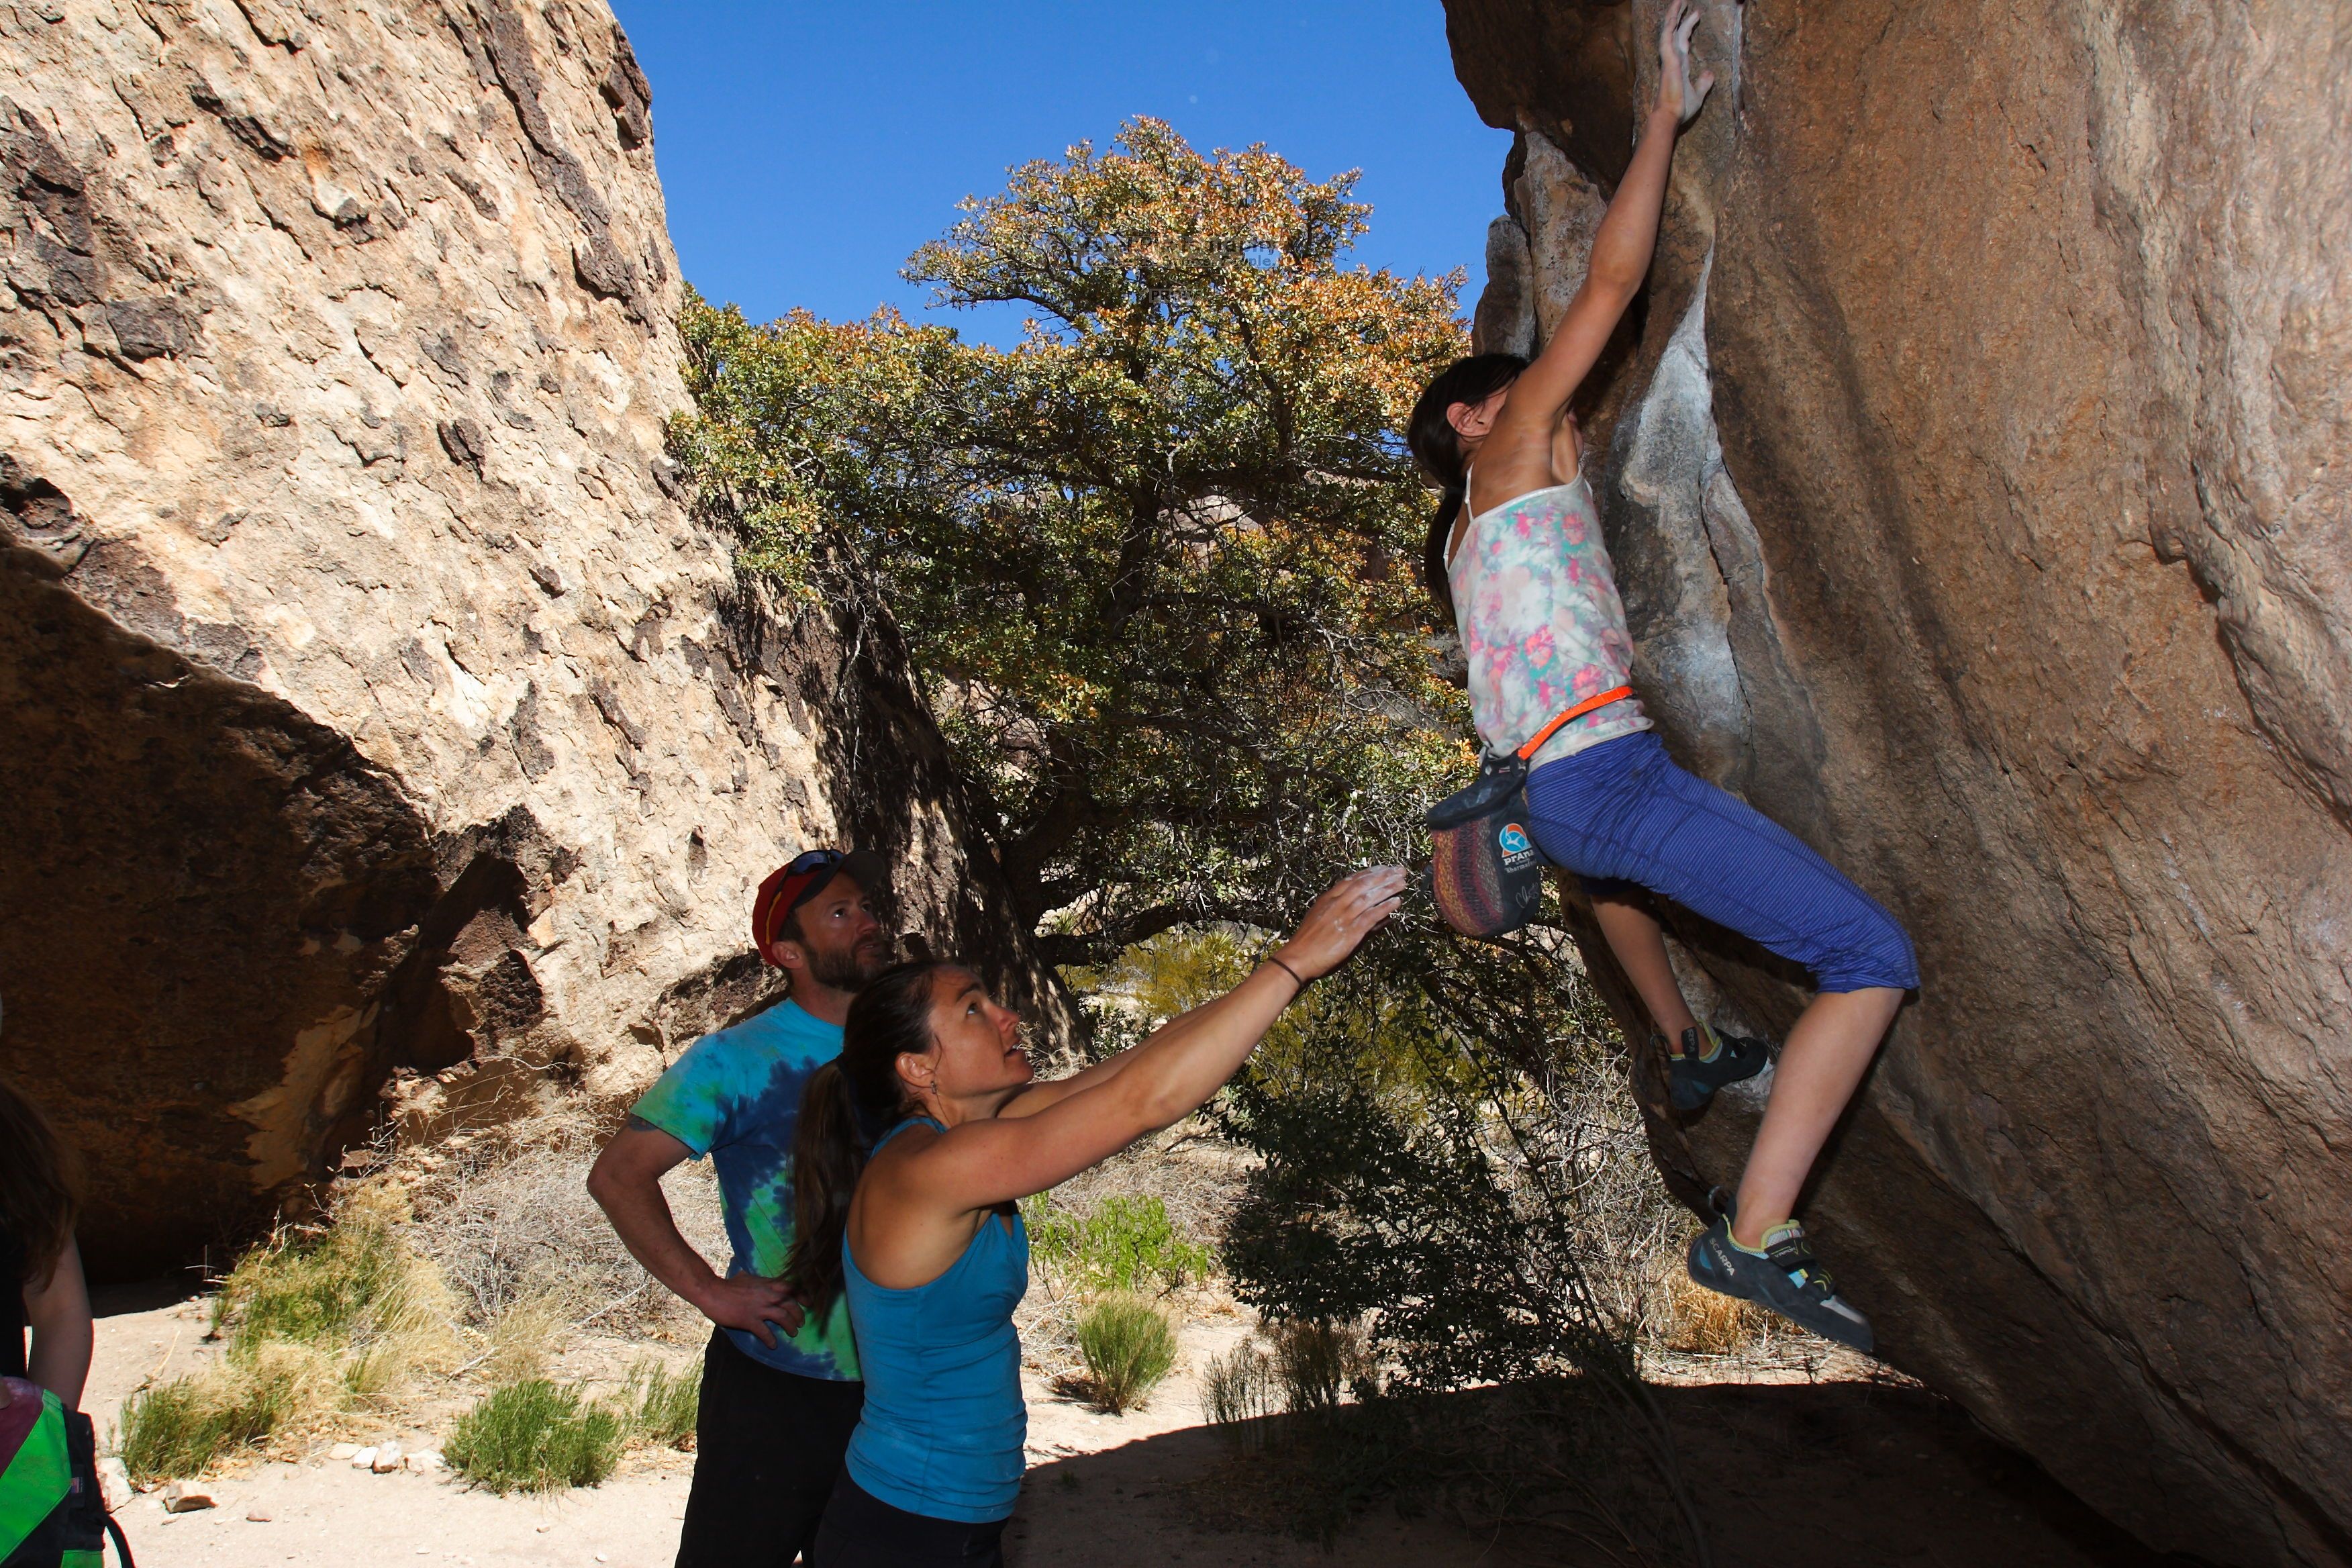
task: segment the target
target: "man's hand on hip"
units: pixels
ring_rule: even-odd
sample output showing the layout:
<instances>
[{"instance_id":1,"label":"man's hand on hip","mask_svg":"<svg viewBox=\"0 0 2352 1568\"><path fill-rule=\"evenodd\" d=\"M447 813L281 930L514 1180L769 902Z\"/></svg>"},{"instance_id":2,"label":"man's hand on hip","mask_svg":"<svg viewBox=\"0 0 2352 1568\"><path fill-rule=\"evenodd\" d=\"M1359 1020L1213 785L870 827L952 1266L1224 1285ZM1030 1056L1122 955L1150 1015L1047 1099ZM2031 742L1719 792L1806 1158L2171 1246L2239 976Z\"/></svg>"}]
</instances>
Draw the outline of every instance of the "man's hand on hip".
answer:
<instances>
[{"instance_id":1,"label":"man's hand on hip","mask_svg":"<svg viewBox=\"0 0 2352 1568\"><path fill-rule=\"evenodd\" d=\"M803 1308L782 1280L745 1274L715 1280L700 1293L693 1304L718 1326L752 1333L771 1349L778 1347L777 1330L787 1337L799 1331L804 1317Z\"/></svg>"}]
</instances>

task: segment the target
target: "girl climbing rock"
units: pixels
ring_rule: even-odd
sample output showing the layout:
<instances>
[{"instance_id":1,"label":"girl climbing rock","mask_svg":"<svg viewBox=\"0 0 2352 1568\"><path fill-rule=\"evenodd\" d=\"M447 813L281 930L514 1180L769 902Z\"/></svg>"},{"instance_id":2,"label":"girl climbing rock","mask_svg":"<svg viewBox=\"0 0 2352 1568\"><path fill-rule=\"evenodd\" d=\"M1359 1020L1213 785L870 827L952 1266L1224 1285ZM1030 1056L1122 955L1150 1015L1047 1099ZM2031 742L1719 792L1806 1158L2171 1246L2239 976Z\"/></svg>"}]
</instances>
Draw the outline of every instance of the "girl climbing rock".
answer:
<instances>
[{"instance_id":1,"label":"girl climbing rock","mask_svg":"<svg viewBox=\"0 0 2352 1568\"><path fill-rule=\"evenodd\" d=\"M1587 277L1539 358L1484 354L1459 362L1433 380L1413 412L1408 435L1417 459L1447 490L1427 541L1430 591L1456 617L1465 648L1475 718L1482 738L1497 754L1519 749L1561 713L1591 703L1532 752L1527 795L1535 842L1550 860L1580 874L1611 947L1664 1037L1674 1104L1695 1111L1723 1085L1756 1075L1768 1059L1763 1043L1718 1034L1691 1015L1670 970L1659 925L1635 898L1645 888L1808 967L1819 991L1783 1044L1766 1113L1731 1209L1692 1245L1688 1269L1698 1284L1763 1305L1836 1341L1870 1350L1871 1327L1816 1266L1792 1213L1809 1172L1917 973L1909 941L1887 911L1789 832L1670 761L1628 685L1632 648L1569 405L1642 283L1652 258L1675 138L1706 100L1713 73L1690 79L1688 45L1699 17L1676 0L1660 34L1661 90L1593 245Z\"/></svg>"}]
</instances>

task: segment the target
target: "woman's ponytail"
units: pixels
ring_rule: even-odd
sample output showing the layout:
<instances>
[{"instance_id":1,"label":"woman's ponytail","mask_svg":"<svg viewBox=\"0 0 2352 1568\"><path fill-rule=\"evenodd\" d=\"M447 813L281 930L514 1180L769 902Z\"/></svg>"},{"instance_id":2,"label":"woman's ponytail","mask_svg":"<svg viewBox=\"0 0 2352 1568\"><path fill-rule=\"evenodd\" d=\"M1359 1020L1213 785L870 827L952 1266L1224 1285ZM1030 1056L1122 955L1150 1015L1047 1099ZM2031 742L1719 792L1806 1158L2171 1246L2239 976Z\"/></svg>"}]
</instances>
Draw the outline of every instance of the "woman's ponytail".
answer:
<instances>
[{"instance_id":1,"label":"woman's ponytail","mask_svg":"<svg viewBox=\"0 0 2352 1568\"><path fill-rule=\"evenodd\" d=\"M794 1142L794 1237L784 1268L784 1279L813 1321L824 1317L843 1289L844 1240L851 1198L877 1140L908 1110L907 1092L896 1068L900 1054L926 1054L934 1044L929 1019L933 974L957 966L925 960L887 968L861 988L847 1012L840 1057L816 1069L803 1089Z\"/></svg>"},{"instance_id":2,"label":"woman's ponytail","mask_svg":"<svg viewBox=\"0 0 2352 1568\"><path fill-rule=\"evenodd\" d=\"M794 1144L794 1237L785 1266L785 1279L812 1318L821 1318L842 1289L841 1243L849 1204L871 1145L863 1134L851 1088L838 1060L820 1067L804 1086Z\"/></svg>"},{"instance_id":3,"label":"woman's ponytail","mask_svg":"<svg viewBox=\"0 0 2352 1568\"><path fill-rule=\"evenodd\" d=\"M1417 402L1408 422L1407 443L1420 468L1441 486L1443 495L1425 538L1423 565L1425 589L1449 619L1454 616L1446 560L1451 530L1467 499L1467 472L1458 437L1450 418L1450 408L1458 404L1476 405L1507 386L1525 370L1528 361L1512 353L1484 353L1458 360L1432 381Z\"/></svg>"}]
</instances>

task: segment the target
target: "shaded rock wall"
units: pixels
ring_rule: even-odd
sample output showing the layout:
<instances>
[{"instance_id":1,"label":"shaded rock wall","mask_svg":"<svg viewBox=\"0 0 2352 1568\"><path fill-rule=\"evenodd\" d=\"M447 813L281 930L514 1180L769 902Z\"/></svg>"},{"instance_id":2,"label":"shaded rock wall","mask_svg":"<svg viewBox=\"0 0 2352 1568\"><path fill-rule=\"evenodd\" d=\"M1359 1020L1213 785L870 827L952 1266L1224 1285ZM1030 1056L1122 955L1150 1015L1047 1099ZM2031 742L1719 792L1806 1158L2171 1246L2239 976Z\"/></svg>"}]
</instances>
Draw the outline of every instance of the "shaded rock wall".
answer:
<instances>
[{"instance_id":1,"label":"shaded rock wall","mask_svg":"<svg viewBox=\"0 0 2352 1568\"><path fill-rule=\"evenodd\" d=\"M2225 1563L2352 1563L2352 1258L2339 1240L2352 1187L2352 839L2347 839L2352 459L2352 5L1849 5L1708 0L1697 49L1723 79L1683 149L1636 342L1593 402L1594 461L1648 700L1677 756L1788 823L1899 913L1918 941L1925 979L1817 1182L1808 1216L1842 1280L1875 1316L1885 1356L1941 1389L2150 1543ZM1526 181L1556 154L1607 189L1650 78L1660 5L1448 0L1457 69L1487 122L1523 132L1506 184L1528 254L1501 286L1576 262L1577 222L1538 216ZM1678 923L1692 983L1725 1015L1785 1027L1803 996L1781 964L1686 918ZM1759 1103L1748 1094L1685 1127L1653 1110L1654 1147L1686 1197L1737 1173ZM1534 294L1481 303L1482 339L1540 307ZM1594 944L1595 971L1632 1021L1639 1009Z\"/></svg>"},{"instance_id":2,"label":"shaded rock wall","mask_svg":"<svg viewBox=\"0 0 2352 1568\"><path fill-rule=\"evenodd\" d=\"M743 931L755 882L793 848L847 838L895 855L902 925L973 957L1060 1032L1063 1003L1003 918L892 629L775 605L731 574L727 542L690 518L663 452L665 421L685 405L673 319L681 294L653 162L649 89L608 9L593 0L377 0L360 7L249 0L79 0L0 8L0 1072L32 1087L90 1157L95 1189L83 1244L101 1276L158 1268L245 1234L397 1110L411 1132L517 1111L564 1083L623 1092L768 987Z\"/></svg>"}]
</instances>

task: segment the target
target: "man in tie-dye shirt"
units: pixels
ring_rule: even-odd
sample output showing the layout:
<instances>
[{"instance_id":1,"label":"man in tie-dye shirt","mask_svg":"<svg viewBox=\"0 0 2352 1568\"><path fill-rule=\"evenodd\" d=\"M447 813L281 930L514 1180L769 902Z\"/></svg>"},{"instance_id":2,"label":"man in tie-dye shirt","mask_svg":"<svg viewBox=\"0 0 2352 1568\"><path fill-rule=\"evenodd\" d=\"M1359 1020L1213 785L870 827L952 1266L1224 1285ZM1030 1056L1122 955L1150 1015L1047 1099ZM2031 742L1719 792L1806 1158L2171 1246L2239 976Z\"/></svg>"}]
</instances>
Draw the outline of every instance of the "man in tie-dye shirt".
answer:
<instances>
[{"instance_id":1,"label":"man in tie-dye shirt","mask_svg":"<svg viewBox=\"0 0 2352 1568\"><path fill-rule=\"evenodd\" d=\"M803 1087L814 1069L838 1056L849 1001L891 956L874 908L887 884L877 858L822 848L800 856L766 879L753 905L756 949L789 977L788 998L693 1045L634 1106L627 1126L601 1153L588 1184L624 1242L651 1273L715 1322L702 1375L696 1464L677 1560L680 1568L729 1564L788 1566L812 1540L862 1405L863 1388L845 1305L810 1320L781 1281L793 1234L793 1150ZM732 1258L721 1275L679 1233L659 1186L662 1174L686 1159L713 1160Z\"/></svg>"}]
</instances>

